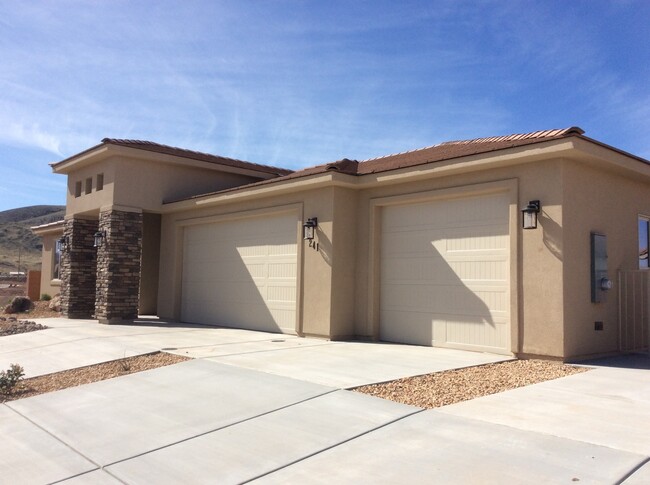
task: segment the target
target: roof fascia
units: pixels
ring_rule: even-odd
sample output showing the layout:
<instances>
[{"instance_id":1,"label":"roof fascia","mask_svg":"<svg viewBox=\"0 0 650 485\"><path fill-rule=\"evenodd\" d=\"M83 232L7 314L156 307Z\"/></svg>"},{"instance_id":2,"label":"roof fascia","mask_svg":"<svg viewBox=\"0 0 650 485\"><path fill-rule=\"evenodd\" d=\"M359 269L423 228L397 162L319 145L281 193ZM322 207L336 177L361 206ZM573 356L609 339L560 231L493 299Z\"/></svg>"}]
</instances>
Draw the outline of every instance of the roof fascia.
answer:
<instances>
[{"instance_id":1,"label":"roof fascia","mask_svg":"<svg viewBox=\"0 0 650 485\"><path fill-rule=\"evenodd\" d=\"M237 174L251 176L260 179L270 179L278 176L275 174L221 164L214 162L209 162L137 148L108 144L101 144L63 161L51 165L53 173L67 174L82 167L97 163L111 157L122 156L126 158L163 163Z\"/></svg>"},{"instance_id":2,"label":"roof fascia","mask_svg":"<svg viewBox=\"0 0 650 485\"><path fill-rule=\"evenodd\" d=\"M650 181L650 161L644 159L628 153L624 151L590 138L586 137L577 137L575 142L576 148L576 152L573 158L609 170L615 171L637 179L641 178Z\"/></svg>"},{"instance_id":3,"label":"roof fascia","mask_svg":"<svg viewBox=\"0 0 650 485\"><path fill-rule=\"evenodd\" d=\"M60 220L62 221L57 221L53 223L46 224L39 226L35 226L29 228L35 234L40 236L50 234L61 233L64 228L64 220Z\"/></svg>"}]
</instances>

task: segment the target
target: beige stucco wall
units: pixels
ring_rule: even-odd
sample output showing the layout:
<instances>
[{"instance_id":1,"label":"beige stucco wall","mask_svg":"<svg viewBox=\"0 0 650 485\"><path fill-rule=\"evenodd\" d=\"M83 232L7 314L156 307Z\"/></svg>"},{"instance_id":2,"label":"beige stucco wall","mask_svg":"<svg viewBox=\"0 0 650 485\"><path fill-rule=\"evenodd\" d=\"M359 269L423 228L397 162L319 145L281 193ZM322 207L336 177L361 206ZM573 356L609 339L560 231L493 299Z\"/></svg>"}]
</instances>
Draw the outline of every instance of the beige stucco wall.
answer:
<instances>
[{"instance_id":1,"label":"beige stucco wall","mask_svg":"<svg viewBox=\"0 0 650 485\"><path fill-rule=\"evenodd\" d=\"M252 177L231 173L217 171L210 169L155 162L156 161L134 160L119 158L115 160L116 174L116 182L114 192L114 204L140 208L146 211L160 211L163 202L224 189L245 184L258 180Z\"/></svg>"},{"instance_id":2,"label":"beige stucco wall","mask_svg":"<svg viewBox=\"0 0 650 485\"><path fill-rule=\"evenodd\" d=\"M68 176L68 189L66 205L66 214L98 213L100 208L115 205L137 208L146 211L159 212L163 202L198 194L211 192L245 184L258 180L250 176L218 171L208 168L158 162L149 160L131 159L119 155L72 171ZM104 173L104 188L100 191L96 190L97 174ZM90 176L93 180L93 191L89 194L85 194L85 182ZM78 180L82 182L82 195L75 198L75 185Z\"/></svg>"},{"instance_id":3,"label":"beige stucco wall","mask_svg":"<svg viewBox=\"0 0 650 485\"><path fill-rule=\"evenodd\" d=\"M333 190L334 222L332 238L335 243L332 251L334 264L332 271L331 327L330 332L331 338L336 339L350 338L355 336L354 314L357 303L356 294L356 278L357 254L355 250L357 246L357 221L358 213L357 208L359 195L357 191L336 186ZM305 293L310 293L309 289L305 289Z\"/></svg>"},{"instance_id":4,"label":"beige stucco wall","mask_svg":"<svg viewBox=\"0 0 650 485\"><path fill-rule=\"evenodd\" d=\"M142 248L141 267L141 273L139 303L139 314L144 315L155 315L157 311L158 285L159 278L160 236L161 218L160 214L148 213L143 213L143 220Z\"/></svg>"},{"instance_id":5,"label":"beige stucco wall","mask_svg":"<svg viewBox=\"0 0 650 485\"><path fill-rule=\"evenodd\" d=\"M617 274L619 270L638 270L638 215L650 215L650 189L647 181L639 177L632 178L585 163L567 162L564 169L564 197L565 201L564 218L567 228L564 234L564 261L565 337L565 355L573 357L618 351L618 297ZM591 231L607 235L608 266L609 276L615 286L608 294L605 302L591 303L590 254L590 235ZM604 327L601 332L594 329L594 321L602 321Z\"/></svg>"},{"instance_id":6,"label":"beige stucco wall","mask_svg":"<svg viewBox=\"0 0 650 485\"><path fill-rule=\"evenodd\" d=\"M113 204L116 172L115 174L115 162L111 160L104 160L94 164L82 167L70 173L67 177L66 216L78 214L94 213L98 214L100 207ZM93 183L93 188L91 194L85 194L85 182L88 177L92 177ZM103 190L96 191L97 174L104 174L104 181ZM81 196L75 198L75 185L79 180L82 185L82 189Z\"/></svg>"}]
</instances>

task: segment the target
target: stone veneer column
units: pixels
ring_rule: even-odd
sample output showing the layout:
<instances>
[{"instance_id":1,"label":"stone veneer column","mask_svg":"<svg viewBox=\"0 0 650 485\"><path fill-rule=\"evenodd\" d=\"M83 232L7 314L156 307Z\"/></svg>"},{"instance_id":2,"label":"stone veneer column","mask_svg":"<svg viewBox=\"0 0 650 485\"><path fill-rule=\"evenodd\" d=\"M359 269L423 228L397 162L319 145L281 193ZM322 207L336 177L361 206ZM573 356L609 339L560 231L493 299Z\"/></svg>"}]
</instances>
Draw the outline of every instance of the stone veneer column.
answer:
<instances>
[{"instance_id":1,"label":"stone veneer column","mask_svg":"<svg viewBox=\"0 0 650 485\"><path fill-rule=\"evenodd\" d=\"M143 217L141 212L132 212L117 210L108 210L100 213L99 224L99 231L105 231L105 237L97 251L97 276L95 306L95 317L102 323L119 323L136 319L138 314L142 246Z\"/></svg>"},{"instance_id":2,"label":"stone veneer column","mask_svg":"<svg viewBox=\"0 0 650 485\"><path fill-rule=\"evenodd\" d=\"M94 235L98 227L98 220L90 220L73 218L64 220L64 235L67 239L69 245L62 251L60 266L61 290L61 304L63 317L71 318L91 318L95 312L96 255L94 244Z\"/></svg>"}]
</instances>

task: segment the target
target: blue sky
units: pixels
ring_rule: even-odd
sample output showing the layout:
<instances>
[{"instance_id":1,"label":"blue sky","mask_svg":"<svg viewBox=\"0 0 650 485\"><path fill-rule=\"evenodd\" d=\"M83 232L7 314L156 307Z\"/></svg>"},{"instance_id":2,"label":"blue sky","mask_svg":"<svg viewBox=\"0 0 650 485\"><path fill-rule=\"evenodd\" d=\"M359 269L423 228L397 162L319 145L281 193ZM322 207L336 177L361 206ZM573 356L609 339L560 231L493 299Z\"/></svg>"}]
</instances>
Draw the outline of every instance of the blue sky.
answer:
<instances>
[{"instance_id":1,"label":"blue sky","mask_svg":"<svg viewBox=\"0 0 650 485\"><path fill-rule=\"evenodd\" d=\"M280 1L120 1L0 1L0 210L36 204L64 204L65 177L52 174L48 165L97 144L104 137L140 139L294 169L344 158L364 159L435 144L444 141L580 125L593 138L650 159L650 3L646 1L459 1Z\"/></svg>"}]
</instances>

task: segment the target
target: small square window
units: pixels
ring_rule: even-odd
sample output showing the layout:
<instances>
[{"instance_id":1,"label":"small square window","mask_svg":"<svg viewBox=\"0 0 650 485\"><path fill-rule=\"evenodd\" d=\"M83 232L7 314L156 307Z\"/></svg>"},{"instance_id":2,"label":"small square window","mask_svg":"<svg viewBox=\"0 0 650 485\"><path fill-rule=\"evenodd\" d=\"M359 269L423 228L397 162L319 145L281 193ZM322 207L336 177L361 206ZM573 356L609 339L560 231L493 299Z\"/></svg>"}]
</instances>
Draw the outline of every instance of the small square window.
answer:
<instances>
[{"instance_id":1,"label":"small square window","mask_svg":"<svg viewBox=\"0 0 650 485\"><path fill-rule=\"evenodd\" d=\"M648 242L650 239L650 218L640 216L638 219L638 231L639 269L649 269L648 250Z\"/></svg>"},{"instance_id":2,"label":"small square window","mask_svg":"<svg viewBox=\"0 0 650 485\"><path fill-rule=\"evenodd\" d=\"M82 188L82 183L81 181L77 181L76 183L75 181L75 197L79 197L81 196Z\"/></svg>"},{"instance_id":3,"label":"small square window","mask_svg":"<svg viewBox=\"0 0 650 485\"><path fill-rule=\"evenodd\" d=\"M90 194L92 191L92 177L90 177L86 179L85 184L85 194Z\"/></svg>"},{"instance_id":4,"label":"small square window","mask_svg":"<svg viewBox=\"0 0 650 485\"><path fill-rule=\"evenodd\" d=\"M104 178L104 177L103 173L101 173L97 175L96 184L96 191L100 191L103 190Z\"/></svg>"}]
</instances>

